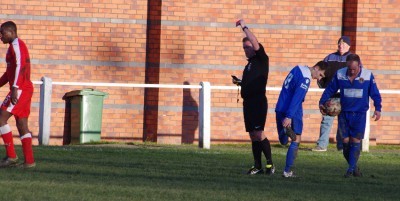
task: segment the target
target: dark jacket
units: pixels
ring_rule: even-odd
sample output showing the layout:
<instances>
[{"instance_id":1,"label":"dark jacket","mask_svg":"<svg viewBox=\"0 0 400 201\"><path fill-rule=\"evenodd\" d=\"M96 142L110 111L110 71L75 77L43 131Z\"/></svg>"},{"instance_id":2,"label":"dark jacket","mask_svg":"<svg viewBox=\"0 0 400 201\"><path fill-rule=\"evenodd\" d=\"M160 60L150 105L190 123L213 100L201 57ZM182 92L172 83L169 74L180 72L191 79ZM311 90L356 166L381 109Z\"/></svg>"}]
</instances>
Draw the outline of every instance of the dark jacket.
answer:
<instances>
[{"instance_id":1,"label":"dark jacket","mask_svg":"<svg viewBox=\"0 0 400 201\"><path fill-rule=\"evenodd\" d=\"M329 55L325 57L324 61L328 63L329 67L328 68L325 72L325 77L318 82L318 86L321 88L326 88L333 77L337 71L338 70L347 66L346 60L348 55L353 54L349 51L342 55L337 51L337 52L329 54Z\"/></svg>"}]
</instances>

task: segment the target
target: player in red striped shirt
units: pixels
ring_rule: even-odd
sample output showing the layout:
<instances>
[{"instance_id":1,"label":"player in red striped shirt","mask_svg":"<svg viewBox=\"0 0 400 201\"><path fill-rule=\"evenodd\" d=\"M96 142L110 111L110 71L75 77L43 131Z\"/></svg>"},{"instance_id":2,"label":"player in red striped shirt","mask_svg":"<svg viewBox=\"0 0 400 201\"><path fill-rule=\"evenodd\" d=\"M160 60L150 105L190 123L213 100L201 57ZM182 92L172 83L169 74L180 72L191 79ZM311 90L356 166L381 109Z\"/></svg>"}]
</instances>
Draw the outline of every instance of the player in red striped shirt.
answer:
<instances>
[{"instance_id":1,"label":"player in red striped shirt","mask_svg":"<svg viewBox=\"0 0 400 201\"><path fill-rule=\"evenodd\" d=\"M31 100L33 93L33 85L30 79L30 59L27 47L23 41L17 37L17 27L15 23L11 21L7 21L2 24L0 28L0 39L5 44L10 44L6 56L7 67L5 72L0 79L0 88L9 82L10 91L1 105L0 116L0 133L5 145L6 151L6 157L0 161L0 167L10 167L17 166L18 157L17 156L14 147L12 132L11 128L7 122L10 117L14 116L22 144L23 152L25 159L21 167L30 168L35 166L32 147L32 135L28 127L28 119L30 112Z\"/></svg>"}]
</instances>

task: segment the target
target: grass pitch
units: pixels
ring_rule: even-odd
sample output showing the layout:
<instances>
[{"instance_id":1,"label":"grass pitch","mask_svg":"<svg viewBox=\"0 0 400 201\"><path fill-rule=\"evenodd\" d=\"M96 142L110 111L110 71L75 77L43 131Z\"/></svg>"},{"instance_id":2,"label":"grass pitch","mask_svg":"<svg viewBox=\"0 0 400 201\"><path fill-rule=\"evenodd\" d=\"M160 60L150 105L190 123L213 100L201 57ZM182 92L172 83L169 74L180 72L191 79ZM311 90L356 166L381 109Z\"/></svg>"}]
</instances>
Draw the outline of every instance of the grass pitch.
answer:
<instances>
[{"instance_id":1,"label":"grass pitch","mask_svg":"<svg viewBox=\"0 0 400 201\"><path fill-rule=\"evenodd\" d=\"M13 168L0 169L0 190L1 200L158 200L264 200L375 200L399 200L400 196L399 186L400 180L400 146L385 146L371 147L370 153L362 153L359 164L364 175L362 178L343 178L347 166L341 152L335 151L332 146L328 152L312 152L308 150L312 145L301 145L295 165L295 170L299 178L282 178L281 174L284 166L287 147L272 145L273 159L278 171L273 176L261 175L250 176L243 174L252 164L252 158L250 145L213 145L211 150L200 149L193 145L169 146L150 144L138 144L136 145L92 145L56 147L48 146L34 147L37 167L31 170L25 170ZM21 147L17 147L18 154L22 158ZM0 152L5 153L4 148L0 148Z\"/></svg>"}]
</instances>

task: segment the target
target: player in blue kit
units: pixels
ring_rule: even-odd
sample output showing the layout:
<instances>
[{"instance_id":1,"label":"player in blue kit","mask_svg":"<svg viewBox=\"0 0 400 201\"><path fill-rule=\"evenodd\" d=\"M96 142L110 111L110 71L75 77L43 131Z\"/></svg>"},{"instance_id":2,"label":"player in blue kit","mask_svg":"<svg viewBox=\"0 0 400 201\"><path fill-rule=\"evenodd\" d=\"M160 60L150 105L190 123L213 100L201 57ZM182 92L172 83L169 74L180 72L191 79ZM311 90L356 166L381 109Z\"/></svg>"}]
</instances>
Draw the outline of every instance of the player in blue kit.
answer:
<instances>
[{"instance_id":1,"label":"player in blue kit","mask_svg":"<svg viewBox=\"0 0 400 201\"><path fill-rule=\"evenodd\" d=\"M328 99L340 89L340 94L341 112L338 117L339 121L339 131L343 138L343 154L349 166L345 175L345 177L349 177L353 176L358 177L362 175L357 164L360 154L360 143L364 136L365 129L366 125L367 111L369 108L369 97L373 98L375 110L373 116L376 122L381 116L382 100L373 75L371 71L363 67L362 67L359 56L355 54L351 54L346 58L347 67L338 70L330 83L323 93L319 102L321 114L325 115L325 109L324 105Z\"/></svg>"},{"instance_id":2,"label":"player in blue kit","mask_svg":"<svg viewBox=\"0 0 400 201\"><path fill-rule=\"evenodd\" d=\"M280 143L284 145L288 144L288 135L286 133L287 129L293 130L292 135L289 136L291 139L291 143L288 149L286 160L286 164L283 175L285 177L296 177L291 169L292 165L293 166L301 139L301 135L303 127L303 119L302 121L303 113L302 105L309 88L311 79L315 79L319 80L324 77L325 70L328 68L328 64L324 61L320 61L312 67L304 66L297 66L292 69L286 78L283 84L275 110L276 114L276 121L279 138Z\"/></svg>"}]
</instances>

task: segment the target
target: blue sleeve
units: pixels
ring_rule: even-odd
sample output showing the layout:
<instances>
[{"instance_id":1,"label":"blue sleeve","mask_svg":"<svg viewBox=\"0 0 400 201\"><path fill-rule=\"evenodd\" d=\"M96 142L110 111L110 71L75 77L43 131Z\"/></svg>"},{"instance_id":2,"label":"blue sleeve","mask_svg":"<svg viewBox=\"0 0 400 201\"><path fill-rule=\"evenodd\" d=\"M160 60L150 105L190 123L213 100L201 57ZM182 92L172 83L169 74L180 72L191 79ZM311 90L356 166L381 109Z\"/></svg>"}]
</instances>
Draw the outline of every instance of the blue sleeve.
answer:
<instances>
[{"instance_id":1,"label":"blue sleeve","mask_svg":"<svg viewBox=\"0 0 400 201\"><path fill-rule=\"evenodd\" d=\"M331 97L338 91L339 87L339 82L337 77L337 72L336 72L333 78L324 91L320 99L319 104L320 105L324 105L327 100Z\"/></svg>"},{"instance_id":2,"label":"blue sleeve","mask_svg":"<svg viewBox=\"0 0 400 201\"><path fill-rule=\"evenodd\" d=\"M373 99L374 103L375 111L377 111L381 112L382 104L381 106L382 99L378 88L375 81L373 74L371 74L371 76L370 81L371 79L369 90L369 94L372 99Z\"/></svg>"},{"instance_id":3,"label":"blue sleeve","mask_svg":"<svg viewBox=\"0 0 400 201\"><path fill-rule=\"evenodd\" d=\"M286 115L286 117L290 118L294 118L293 117L300 107L305 97L308 90L310 84L310 80L307 78L301 77L298 83L295 84L297 85L289 106Z\"/></svg>"}]
</instances>

